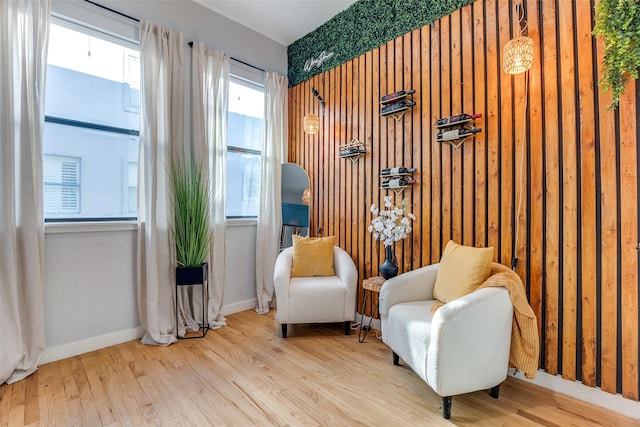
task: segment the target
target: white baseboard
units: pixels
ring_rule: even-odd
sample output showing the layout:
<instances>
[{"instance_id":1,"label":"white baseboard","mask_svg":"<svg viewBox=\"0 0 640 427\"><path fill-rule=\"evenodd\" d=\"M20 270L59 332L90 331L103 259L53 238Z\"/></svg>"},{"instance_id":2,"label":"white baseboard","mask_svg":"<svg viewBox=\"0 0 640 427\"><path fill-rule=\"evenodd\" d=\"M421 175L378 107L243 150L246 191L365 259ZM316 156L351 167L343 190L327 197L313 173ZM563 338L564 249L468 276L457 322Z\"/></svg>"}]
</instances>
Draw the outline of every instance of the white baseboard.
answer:
<instances>
[{"instance_id":1,"label":"white baseboard","mask_svg":"<svg viewBox=\"0 0 640 427\"><path fill-rule=\"evenodd\" d=\"M144 329L140 326L136 328L110 333L104 335L45 349L39 364L45 364L82 354L125 342L140 339L144 334ZM222 314L227 315L255 308L257 304L257 298L228 305L222 306Z\"/></svg>"},{"instance_id":2,"label":"white baseboard","mask_svg":"<svg viewBox=\"0 0 640 427\"><path fill-rule=\"evenodd\" d=\"M520 371L514 374L514 369L509 369L509 375L520 380L532 383L559 393L567 395L594 405L599 406L635 419L640 419L640 403L623 397L619 394L613 394L603 391L599 388L586 386L580 382L563 379L561 376L551 375L543 371L537 371L535 379L531 380L525 378L524 374Z\"/></svg>"},{"instance_id":3,"label":"white baseboard","mask_svg":"<svg viewBox=\"0 0 640 427\"><path fill-rule=\"evenodd\" d=\"M249 300L243 301L236 303L225 305L221 308L222 315L228 315L247 310L251 309L255 309L257 306L257 297Z\"/></svg>"},{"instance_id":4,"label":"white baseboard","mask_svg":"<svg viewBox=\"0 0 640 427\"><path fill-rule=\"evenodd\" d=\"M84 340L45 349L39 364L44 364L71 357L100 349L125 342L140 339L144 333L143 327L139 327L131 329L124 330Z\"/></svg>"}]
</instances>

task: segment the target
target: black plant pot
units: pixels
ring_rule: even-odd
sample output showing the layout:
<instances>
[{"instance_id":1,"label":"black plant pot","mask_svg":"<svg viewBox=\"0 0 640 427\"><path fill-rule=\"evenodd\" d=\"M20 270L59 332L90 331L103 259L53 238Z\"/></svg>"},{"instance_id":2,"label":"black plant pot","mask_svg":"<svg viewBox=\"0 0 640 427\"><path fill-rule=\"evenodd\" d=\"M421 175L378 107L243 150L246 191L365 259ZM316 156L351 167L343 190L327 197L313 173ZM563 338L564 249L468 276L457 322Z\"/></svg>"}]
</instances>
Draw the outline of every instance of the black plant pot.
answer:
<instances>
[{"instance_id":1,"label":"black plant pot","mask_svg":"<svg viewBox=\"0 0 640 427\"><path fill-rule=\"evenodd\" d=\"M207 300L206 298L208 282L208 263L205 262L199 266L191 267L176 267L176 287L175 304L176 338L180 339L191 338L204 338L209 328L209 324L207 318ZM200 335L180 337L178 333L179 326L178 325L178 315L179 311L178 304L178 290L180 286L186 286L188 285L200 285L202 294L202 317L203 321L199 325L201 333Z\"/></svg>"},{"instance_id":2,"label":"black plant pot","mask_svg":"<svg viewBox=\"0 0 640 427\"><path fill-rule=\"evenodd\" d=\"M396 276L398 273L398 267L395 261L395 258L391 244L390 246L385 246L385 260L383 264L379 266L379 274L385 279L389 279Z\"/></svg>"},{"instance_id":3,"label":"black plant pot","mask_svg":"<svg viewBox=\"0 0 640 427\"><path fill-rule=\"evenodd\" d=\"M176 285L183 285L204 284L207 278L208 264L205 262L199 266L189 267L184 267L180 266L176 267Z\"/></svg>"}]
</instances>

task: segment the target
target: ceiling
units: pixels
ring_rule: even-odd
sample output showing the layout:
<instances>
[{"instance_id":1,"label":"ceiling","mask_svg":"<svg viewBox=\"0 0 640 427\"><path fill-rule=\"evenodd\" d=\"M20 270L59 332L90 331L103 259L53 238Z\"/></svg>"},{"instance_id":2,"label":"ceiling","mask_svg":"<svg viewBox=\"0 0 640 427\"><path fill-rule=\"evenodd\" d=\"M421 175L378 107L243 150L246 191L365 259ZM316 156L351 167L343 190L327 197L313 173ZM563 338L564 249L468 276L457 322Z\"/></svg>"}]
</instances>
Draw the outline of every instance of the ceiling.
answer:
<instances>
[{"instance_id":1,"label":"ceiling","mask_svg":"<svg viewBox=\"0 0 640 427\"><path fill-rule=\"evenodd\" d=\"M306 35L355 2L357 0L193 0L196 2L218 13L286 46Z\"/></svg>"}]
</instances>

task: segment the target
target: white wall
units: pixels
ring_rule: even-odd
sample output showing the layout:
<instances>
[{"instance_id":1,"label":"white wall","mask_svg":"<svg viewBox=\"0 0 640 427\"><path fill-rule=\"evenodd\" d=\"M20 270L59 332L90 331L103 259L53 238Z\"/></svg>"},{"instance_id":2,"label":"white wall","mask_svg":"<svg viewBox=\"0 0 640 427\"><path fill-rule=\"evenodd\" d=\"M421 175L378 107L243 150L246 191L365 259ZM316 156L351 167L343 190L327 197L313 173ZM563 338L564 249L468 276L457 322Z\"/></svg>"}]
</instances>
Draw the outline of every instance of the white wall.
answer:
<instances>
[{"instance_id":1,"label":"white wall","mask_svg":"<svg viewBox=\"0 0 640 427\"><path fill-rule=\"evenodd\" d=\"M141 333L137 310L136 281L136 225L129 223L73 224L48 224L45 228L45 315L46 350L42 362L48 362L139 337ZM267 70L285 75L287 68L286 47L188 0L145 1L97 0L102 4L140 19L150 19L172 30L183 32L187 41L202 41L209 47L221 49L231 56ZM227 228L227 265L222 313L227 314L255 307L255 221L230 221ZM91 5L81 0L53 0L53 11L113 31L133 39L137 38L137 24Z\"/></svg>"},{"instance_id":2,"label":"white wall","mask_svg":"<svg viewBox=\"0 0 640 427\"><path fill-rule=\"evenodd\" d=\"M167 28L184 33L187 41L203 41L208 47L219 49L233 57L268 71L275 71L282 75L287 75L287 51L286 47L251 30L190 0L165 0L161 1L153 0L95 0L99 3L141 20L151 20Z\"/></svg>"},{"instance_id":3,"label":"white wall","mask_svg":"<svg viewBox=\"0 0 640 427\"><path fill-rule=\"evenodd\" d=\"M137 226L133 223L75 224L58 223L46 225L45 240L45 326L46 350L43 359L45 363L140 337L142 332L138 315L136 286L137 262L136 258ZM255 270L255 244L256 230L255 221L245 220L236 220L228 222L227 229L226 273L223 300L223 315L256 307Z\"/></svg>"}]
</instances>

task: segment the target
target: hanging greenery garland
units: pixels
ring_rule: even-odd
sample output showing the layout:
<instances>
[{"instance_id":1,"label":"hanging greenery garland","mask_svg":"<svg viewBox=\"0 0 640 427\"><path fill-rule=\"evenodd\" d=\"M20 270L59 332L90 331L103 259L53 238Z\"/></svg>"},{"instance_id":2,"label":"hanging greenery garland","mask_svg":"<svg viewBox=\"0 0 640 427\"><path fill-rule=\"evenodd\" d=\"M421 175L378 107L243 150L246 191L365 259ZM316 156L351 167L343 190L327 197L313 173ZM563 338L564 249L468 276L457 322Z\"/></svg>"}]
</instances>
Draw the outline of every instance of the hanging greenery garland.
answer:
<instances>
[{"instance_id":1,"label":"hanging greenery garland","mask_svg":"<svg viewBox=\"0 0 640 427\"><path fill-rule=\"evenodd\" d=\"M474 0L358 0L354 4L302 38L296 41L288 47L288 76L291 87L322 72L331 69L380 46L389 41L449 14L463 6L472 3Z\"/></svg>"},{"instance_id":2,"label":"hanging greenery garland","mask_svg":"<svg viewBox=\"0 0 640 427\"><path fill-rule=\"evenodd\" d=\"M638 80L638 72L640 68L640 0L600 0L595 5L595 18L594 35L602 37L604 45L603 75L599 83L604 91L611 90L613 99L610 109L618 106L620 97L624 92L624 87L628 77Z\"/></svg>"}]
</instances>

